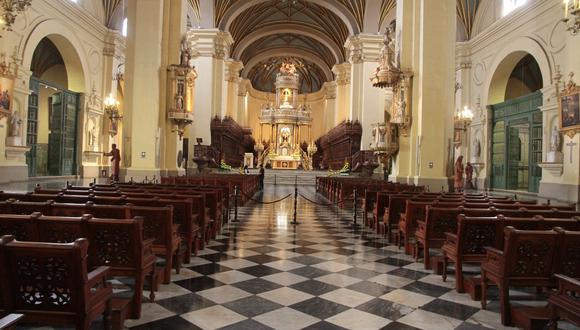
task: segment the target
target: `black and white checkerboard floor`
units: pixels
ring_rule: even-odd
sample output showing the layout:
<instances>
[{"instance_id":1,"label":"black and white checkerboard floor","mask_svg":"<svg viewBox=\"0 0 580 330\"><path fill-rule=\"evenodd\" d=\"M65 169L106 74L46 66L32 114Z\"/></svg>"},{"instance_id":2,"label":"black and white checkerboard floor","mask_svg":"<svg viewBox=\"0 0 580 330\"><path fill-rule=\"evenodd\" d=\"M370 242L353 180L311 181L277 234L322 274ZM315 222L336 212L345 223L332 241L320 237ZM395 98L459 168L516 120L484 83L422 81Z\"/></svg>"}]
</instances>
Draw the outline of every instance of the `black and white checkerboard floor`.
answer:
<instances>
[{"instance_id":1,"label":"black and white checkerboard floor","mask_svg":"<svg viewBox=\"0 0 580 330\"><path fill-rule=\"evenodd\" d=\"M497 304L492 303L488 310L480 310L480 302L472 301L468 295L455 293L453 276L445 284L439 276L424 270L422 265L371 232L354 230L349 226L353 216L348 212L314 205L300 198L298 202L298 226L289 225L293 214L293 200L290 198L278 204L264 205L251 202L239 210L240 223L227 225L221 235L187 265L179 275L173 275L171 284L161 286L154 303L144 303L142 319L128 320L124 326L136 329L407 329L502 329ZM266 187L263 200L272 200L293 192L293 187ZM300 187L301 192L311 196L315 195L313 187Z\"/></svg>"}]
</instances>

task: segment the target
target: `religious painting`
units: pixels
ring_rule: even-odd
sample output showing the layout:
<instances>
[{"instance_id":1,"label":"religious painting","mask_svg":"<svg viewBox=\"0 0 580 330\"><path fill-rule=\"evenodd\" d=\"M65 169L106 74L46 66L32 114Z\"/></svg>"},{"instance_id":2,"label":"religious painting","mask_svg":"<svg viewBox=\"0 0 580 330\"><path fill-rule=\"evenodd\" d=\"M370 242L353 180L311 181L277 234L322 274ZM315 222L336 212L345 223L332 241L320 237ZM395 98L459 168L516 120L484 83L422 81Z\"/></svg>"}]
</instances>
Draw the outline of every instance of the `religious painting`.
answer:
<instances>
[{"instance_id":1,"label":"religious painting","mask_svg":"<svg viewBox=\"0 0 580 330\"><path fill-rule=\"evenodd\" d=\"M0 111L4 113L10 113L12 108L13 96L14 80L10 78L6 77L0 76Z\"/></svg>"},{"instance_id":2,"label":"religious painting","mask_svg":"<svg viewBox=\"0 0 580 330\"><path fill-rule=\"evenodd\" d=\"M562 132L572 137L580 130L580 88L572 80L571 76L570 79L566 84L564 89L560 94L559 99L560 121L560 128Z\"/></svg>"}]
</instances>

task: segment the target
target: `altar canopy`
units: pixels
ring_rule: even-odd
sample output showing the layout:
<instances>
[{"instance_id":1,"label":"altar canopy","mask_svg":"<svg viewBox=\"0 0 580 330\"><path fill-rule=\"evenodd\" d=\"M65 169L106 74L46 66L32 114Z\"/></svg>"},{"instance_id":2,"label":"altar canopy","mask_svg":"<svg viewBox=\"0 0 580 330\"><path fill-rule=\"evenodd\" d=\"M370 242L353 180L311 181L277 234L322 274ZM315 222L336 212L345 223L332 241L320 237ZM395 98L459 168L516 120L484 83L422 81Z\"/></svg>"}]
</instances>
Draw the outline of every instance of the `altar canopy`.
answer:
<instances>
[{"instance_id":1,"label":"altar canopy","mask_svg":"<svg viewBox=\"0 0 580 330\"><path fill-rule=\"evenodd\" d=\"M312 148L303 149L300 141L308 141L308 146L313 145L310 132L312 120L309 106L297 104L300 79L293 63L283 63L276 77L275 85L276 89L276 98L275 105L269 104L262 105L260 119L260 135L261 147L259 160L275 169L296 169L300 167L306 168L310 167L310 157L309 152Z\"/></svg>"}]
</instances>

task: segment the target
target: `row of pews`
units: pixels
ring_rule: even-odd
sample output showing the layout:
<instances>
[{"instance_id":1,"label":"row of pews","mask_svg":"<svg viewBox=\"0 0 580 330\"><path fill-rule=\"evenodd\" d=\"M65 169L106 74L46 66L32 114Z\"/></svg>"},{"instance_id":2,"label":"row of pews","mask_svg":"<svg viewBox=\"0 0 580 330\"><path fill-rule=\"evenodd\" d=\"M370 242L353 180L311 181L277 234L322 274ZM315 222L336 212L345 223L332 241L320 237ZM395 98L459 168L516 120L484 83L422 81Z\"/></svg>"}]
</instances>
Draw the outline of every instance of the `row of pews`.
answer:
<instances>
[{"instance_id":1,"label":"row of pews","mask_svg":"<svg viewBox=\"0 0 580 330\"><path fill-rule=\"evenodd\" d=\"M396 244L417 261L422 259L425 269L434 269L446 282L448 264L454 264L455 287L458 292L468 292L473 300L481 300L482 308L486 308L489 299L487 293L489 285L498 286L502 325L516 325L525 329L541 328L549 322L549 327L555 329L557 320L562 317L580 326L580 230L580 212L576 211L576 205L559 205L539 204L535 201L514 199L504 196L438 192L426 192L423 187L366 179L338 177L317 178L317 190L333 201L345 200L355 189L361 198L356 201L363 209L365 225L384 237L388 242ZM540 292L549 292L548 307L533 308L529 307L511 308L509 287L535 287ZM465 276L463 269L466 264L480 266L480 276Z\"/></svg>"},{"instance_id":2,"label":"row of pews","mask_svg":"<svg viewBox=\"0 0 580 330\"><path fill-rule=\"evenodd\" d=\"M149 299L153 302L159 283L169 284L173 270L179 274L182 263L189 263L191 256L215 238L228 218L231 197L236 186L242 194L251 196L258 190L259 182L256 175L209 175L205 176L173 177L162 178L162 184L123 183L83 186L68 185L65 189L44 189L40 187L29 193L16 193L0 192L0 268L12 270L4 273L0 279L0 315L11 313L25 313L23 322L44 325L75 325L77 329L89 329L92 322L102 314L105 328L122 329L125 318L137 319L141 317L141 306L145 285L149 285ZM109 281L113 277L128 277L132 292L129 297L126 292L114 295Z\"/></svg>"}]
</instances>

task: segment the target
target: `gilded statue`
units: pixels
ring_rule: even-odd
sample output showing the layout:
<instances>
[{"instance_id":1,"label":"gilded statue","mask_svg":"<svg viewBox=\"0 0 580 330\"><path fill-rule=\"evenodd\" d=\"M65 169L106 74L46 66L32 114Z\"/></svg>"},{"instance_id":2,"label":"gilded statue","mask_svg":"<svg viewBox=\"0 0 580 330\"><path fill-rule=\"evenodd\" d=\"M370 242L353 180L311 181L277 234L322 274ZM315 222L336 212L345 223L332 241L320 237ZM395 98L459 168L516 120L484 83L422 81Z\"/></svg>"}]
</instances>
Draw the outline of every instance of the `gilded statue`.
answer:
<instances>
[{"instance_id":1,"label":"gilded statue","mask_svg":"<svg viewBox=\"0 0 580 330\"><path fill-rule=\"evenodd\" d=\"M294 75L296 72L296 68L294 64L290 63L283 63L281 66L280 71L282 74L289 75Z\"/></svg>"}]
</instances>

